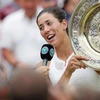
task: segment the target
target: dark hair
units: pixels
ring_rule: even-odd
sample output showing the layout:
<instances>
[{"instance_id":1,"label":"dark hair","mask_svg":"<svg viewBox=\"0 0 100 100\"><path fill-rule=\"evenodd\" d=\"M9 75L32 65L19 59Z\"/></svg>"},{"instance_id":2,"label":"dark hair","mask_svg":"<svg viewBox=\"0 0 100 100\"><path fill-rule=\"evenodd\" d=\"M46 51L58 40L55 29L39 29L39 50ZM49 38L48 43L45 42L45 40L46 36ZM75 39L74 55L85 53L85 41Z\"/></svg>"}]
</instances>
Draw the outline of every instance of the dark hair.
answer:
<instances>
[{"instance_id":1,"label":"dark hair","mask_svg":"<svg viewBox=\"0 0 100 100\"><path fill-rule=\"evenodd\" d=\"M53 14L55 18L57 18L59 22L62 22L64 18L65 19L66 19L66 15L64 11L60 8L56 6L57 7L51 7L45 8L38 14L37 18L36 22L37 20L37 24L38 24L38 20L39 16L43 14L44 13L48 13Z\"/></svg>"}]
</instances>

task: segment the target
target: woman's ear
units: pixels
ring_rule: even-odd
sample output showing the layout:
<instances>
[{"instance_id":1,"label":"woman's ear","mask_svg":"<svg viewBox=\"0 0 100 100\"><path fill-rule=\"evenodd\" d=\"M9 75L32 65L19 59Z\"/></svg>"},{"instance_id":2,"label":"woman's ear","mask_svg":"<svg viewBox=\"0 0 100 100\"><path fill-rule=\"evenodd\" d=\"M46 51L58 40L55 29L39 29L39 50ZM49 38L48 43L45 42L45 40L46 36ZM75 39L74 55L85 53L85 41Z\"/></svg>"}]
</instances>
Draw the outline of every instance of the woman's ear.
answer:
<instances>
[{"instance_id":1,"label":"woman's ear","mask_svg":"<svg viewBox=\"0 0 100 100\"><path fill-rule=\"evenodd\" d=\"M66 31L67 26L68 28L68 23L66 19L63 19L62 23L63 27L63 30Z\"/></svg>"}]
</instances>

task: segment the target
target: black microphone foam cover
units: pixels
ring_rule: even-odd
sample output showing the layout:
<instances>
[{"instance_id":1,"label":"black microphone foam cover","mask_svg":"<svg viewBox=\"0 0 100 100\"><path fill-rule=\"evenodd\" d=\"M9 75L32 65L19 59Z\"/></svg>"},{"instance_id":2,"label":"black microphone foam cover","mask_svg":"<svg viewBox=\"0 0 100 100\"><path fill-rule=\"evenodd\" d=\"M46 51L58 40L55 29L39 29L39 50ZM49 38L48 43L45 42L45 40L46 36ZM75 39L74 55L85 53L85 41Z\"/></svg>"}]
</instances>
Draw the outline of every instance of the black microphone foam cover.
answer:
<instances>
[{"instance_id":1,"label":"black microphone foam cover","mask_svg":"<svg viewBox=\"0 0 100 100\"><path fill-rule=\"evenodd\" d=\"M54 49L52 45L48 44L44 44L41 49L40 56L41 54L41 57L43 60L46 59L49 61L51 60L54 54Z\"/></svg>"}]
</instances>

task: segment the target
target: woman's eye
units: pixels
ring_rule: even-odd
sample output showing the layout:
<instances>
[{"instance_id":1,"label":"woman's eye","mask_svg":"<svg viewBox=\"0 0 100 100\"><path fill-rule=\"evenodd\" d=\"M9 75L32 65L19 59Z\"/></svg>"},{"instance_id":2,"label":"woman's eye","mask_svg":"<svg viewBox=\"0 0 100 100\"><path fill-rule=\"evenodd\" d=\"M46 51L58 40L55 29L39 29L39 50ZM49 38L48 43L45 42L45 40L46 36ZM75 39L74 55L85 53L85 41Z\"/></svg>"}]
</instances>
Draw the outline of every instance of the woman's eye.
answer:
<instances>
[{"instance_id":1,"label":"woman's eye","mask_svg":"<svg viewBox=\"0 0 100 100\"><path fill-rule=\"evenodd\" d=\"M40 30L43 30L43 27L39 27Z\"/></svg>"},{"instance_id":2,"label":"woman's eye","mask_svg":"<svg viewBox=\"0 0 100 100\"><path fill-rule=\"evenodd\" d=\"M53 23L49 22L46 24L50 25Z\"/></svg>"}]
</instances>

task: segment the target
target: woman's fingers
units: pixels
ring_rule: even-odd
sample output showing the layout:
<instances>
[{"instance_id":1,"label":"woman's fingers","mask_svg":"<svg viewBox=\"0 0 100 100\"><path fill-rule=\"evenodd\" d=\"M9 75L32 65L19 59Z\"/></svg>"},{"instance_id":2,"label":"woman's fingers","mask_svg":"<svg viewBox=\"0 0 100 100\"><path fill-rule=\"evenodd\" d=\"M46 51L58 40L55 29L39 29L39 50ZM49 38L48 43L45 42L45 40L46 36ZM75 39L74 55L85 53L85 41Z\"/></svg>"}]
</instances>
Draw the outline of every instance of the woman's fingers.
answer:
<instances>
[{"instance_id":1,"label":"woman's fingers","mask_svg":"<svg viewBox=\"0 0 100 100\"><path fill-rule=\"evenodd\" d=\"M76 55L72 57L78 60L83 60L88 61L89 59L83 56Z\"/></svg>"},{"instance_id":2,"label":"woman's fingers","mask_svg":"<svg viewBox=\"0 0 100 100\"><path fill-rule=\"evenodd\" d=\"M73 67L74 69L83 68L84 68L85 70L86 66L82 64L74 64Z\"/></svg>"},{"instance_id":3,"label":"woman's fingers","mask_svg":"<svg viewBox=\"0 0 100 100\"><path fill-rule=\"evenodd\" d=\"M48 73L50 68L47 66L42 66L36 70L38 72L42 75L47 79L49 77Z\"/></svg>"},{"instance_id":4,"label":"woman's fingers","mask_svg":"<svg viewBox=\"0 0 100 100\"><path fill-rule=\"evenodd\" d=\"M41 74L49 71L50 68L47 66L42 66L36 70L38 71L36 72L40 72Z\"/></svg>"},{"instance_id":5,"label":"woman's fingers","mask_svg":"<svg viewBox=\"0 0 100 100\"><path fill-rule=\"evenodd\" d=\"M74 65L75 65L79 68L84 68L85 70L86 67L81 61L76 59L75 63L74 61Z\"/></svg>"},{"instance_id":6,"label":"woman's fingers","mask_svg":"<svg viewBox=\"0 0 100 100\"><path fill-rule=\"evenodd\" d=\"M69 62L68 67L67 65L67 70L65 71L70 71L67 73L72 73L73 72L77 69L80 68L84 68L85 70L86 66L80 61L83 60L88 61L88 58L82 56L74 55Z\"/></svg>"},{"instance_id":7,"label":"woman's fingers","mask_svg":"<svg viewBox=\"0 0 100 100\"><path fill-rule=\"evenodd\" d=\"M45 76L43 77L48 78L49 77L48 72L42 74Z\"/></svg>"},{"instance_id":8,"label":"woman's fingers","mask_svg":"<svg viewBox=\"0 0 100 100\"><path fill-rule=\"evenodd\" d=\"M89 59L83 56L74 55L69 62L69 65L73 67L74 64L77 68L85 68L87 67L83 64L84 63L80 61L83 60L88 61Z\"/></svg>"}]
</instances>

